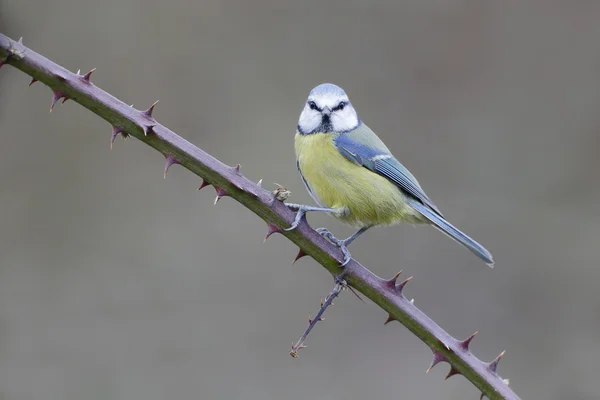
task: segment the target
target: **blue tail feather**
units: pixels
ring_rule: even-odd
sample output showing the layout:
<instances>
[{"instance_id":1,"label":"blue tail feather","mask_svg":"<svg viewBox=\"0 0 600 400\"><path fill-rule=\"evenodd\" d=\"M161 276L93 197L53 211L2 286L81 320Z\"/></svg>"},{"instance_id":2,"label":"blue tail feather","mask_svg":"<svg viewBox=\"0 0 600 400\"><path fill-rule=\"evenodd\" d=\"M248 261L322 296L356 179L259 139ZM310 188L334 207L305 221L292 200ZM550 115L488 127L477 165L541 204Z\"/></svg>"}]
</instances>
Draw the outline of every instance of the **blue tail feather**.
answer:
<instances>
[{"instance_id":1,"label":"blue tail feather","mask_svg":"<svg viewBox=\"0 0 600 400\"><path fill-rule=\"evenodd\" d=\"M484 261L489 266L493 269L494 263L491 253L478 243L459 230L437 213L421 203L416 201L411 201L411 206L426 218L438 229L468 249Z\"/></svg>"}]
</instances>

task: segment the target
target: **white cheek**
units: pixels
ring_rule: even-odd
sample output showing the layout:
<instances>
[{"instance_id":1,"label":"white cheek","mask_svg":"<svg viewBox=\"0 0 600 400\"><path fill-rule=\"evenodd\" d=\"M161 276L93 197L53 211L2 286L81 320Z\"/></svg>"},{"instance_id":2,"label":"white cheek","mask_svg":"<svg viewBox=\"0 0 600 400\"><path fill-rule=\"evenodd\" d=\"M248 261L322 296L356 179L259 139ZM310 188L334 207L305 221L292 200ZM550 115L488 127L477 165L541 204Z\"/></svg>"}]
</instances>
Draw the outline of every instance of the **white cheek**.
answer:
<instances>
[{"instance_id":1,"label":"white cheek","mask_svg":"<svg viewBox=\"0 0 600 400\"><path fill-rule=\"evenodd\" d=\"M336 113L332 118L333 127L335 131L346 131L354 129L358 124L358 118L355 112L351 108L347 108L341 112Z\"/></svg>"},{"instance_id":2,"label":"white cheek","mask_svg":"<svg viewBox=\"0 0 600 400\"><path fill-rule=\"evenodd\" d=\"M314 110L309 109L311 108L306 107L301 114L299 119L298 124L300 128L303 132L311 132L319 126L321 122L321 117L319 113Z\"/></svg>"}]
</instances>

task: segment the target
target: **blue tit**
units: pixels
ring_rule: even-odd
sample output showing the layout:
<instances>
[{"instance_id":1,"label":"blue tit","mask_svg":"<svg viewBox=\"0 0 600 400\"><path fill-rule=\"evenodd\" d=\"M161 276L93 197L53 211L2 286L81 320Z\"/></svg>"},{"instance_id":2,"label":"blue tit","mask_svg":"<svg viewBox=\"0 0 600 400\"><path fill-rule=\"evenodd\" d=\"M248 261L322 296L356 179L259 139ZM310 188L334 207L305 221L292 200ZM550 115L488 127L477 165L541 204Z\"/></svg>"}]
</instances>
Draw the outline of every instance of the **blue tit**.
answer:
<instances>
[{"instance_id":1,"label":"blue tit","mask_svg":"<svg viewBox=\"0 0 600 400\"><path fill-rule=\"evenodd\" d=\"M321 228L317 230L341 249L344 255L343 267L351 258L346 246L371 227L392 225L401 222L432 225L471 251L492 268L494 261L489 251L448 222L424 191L416 179L395 157L375 133L361 121L343 89L335 85L326 83L316 87L310 92L299 119L295 136L295 148L298 170L307 189L318 206L287 204L290 209L297 211L295 220L289 230L295 229L306 212L313 211L325 212L358 229L353 235L343 240L336 239L327 229Z\"/></svg>"}]
</instances>

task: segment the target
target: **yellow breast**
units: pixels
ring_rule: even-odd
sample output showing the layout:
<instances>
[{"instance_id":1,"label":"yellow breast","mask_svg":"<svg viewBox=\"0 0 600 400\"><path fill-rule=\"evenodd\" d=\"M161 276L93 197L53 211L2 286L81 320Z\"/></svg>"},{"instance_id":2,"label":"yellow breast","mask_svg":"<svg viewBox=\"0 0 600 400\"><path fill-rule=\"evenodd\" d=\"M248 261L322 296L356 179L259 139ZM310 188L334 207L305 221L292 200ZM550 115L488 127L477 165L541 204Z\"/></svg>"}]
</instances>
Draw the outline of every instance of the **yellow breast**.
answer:
<instances>
[{"instance_id":1,"label":"yellow breast","mask_svg":"<svg viewBox=\"0 0 600 400\"><path fill-rule=\"evenodd\" d=\"M338 209L345 215L336 215L340 220L355 226L389 225L400 221L419 222L417 213L407 205L404 195L395 185L385 178L373 172L346 159L336 148L334 142L335 134L323 133L304 135L296 133L295 140L295 147L299 168L302 175L317 201L323 206Z\"/></svg>"}]
</instances>

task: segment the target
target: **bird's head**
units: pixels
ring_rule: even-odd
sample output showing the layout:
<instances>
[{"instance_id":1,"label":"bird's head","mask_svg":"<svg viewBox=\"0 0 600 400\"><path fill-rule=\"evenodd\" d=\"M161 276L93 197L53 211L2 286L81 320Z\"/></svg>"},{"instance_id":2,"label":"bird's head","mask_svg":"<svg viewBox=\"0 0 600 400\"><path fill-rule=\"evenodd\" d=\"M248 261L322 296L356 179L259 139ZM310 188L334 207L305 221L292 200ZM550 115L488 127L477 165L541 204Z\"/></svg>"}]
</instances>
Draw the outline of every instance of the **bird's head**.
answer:
<instances>
[{"instance_id":1,"label":"bird's head","mask_svg":"<svg viewBox=\"0 0 600 400\"><path fill-rule=\"evenodd\" d=\"M343 89L335 85L329 83L325 83L316 87L310 92L303 110L300 116L297 129L302 134L325 133L341 133L351 131L361 124L357 114Z\"/></svg>"}]
</instances>

